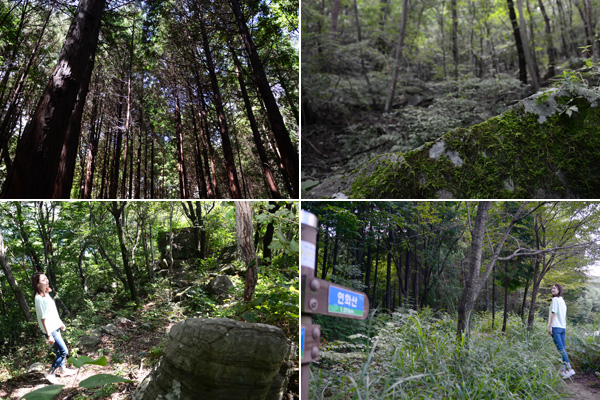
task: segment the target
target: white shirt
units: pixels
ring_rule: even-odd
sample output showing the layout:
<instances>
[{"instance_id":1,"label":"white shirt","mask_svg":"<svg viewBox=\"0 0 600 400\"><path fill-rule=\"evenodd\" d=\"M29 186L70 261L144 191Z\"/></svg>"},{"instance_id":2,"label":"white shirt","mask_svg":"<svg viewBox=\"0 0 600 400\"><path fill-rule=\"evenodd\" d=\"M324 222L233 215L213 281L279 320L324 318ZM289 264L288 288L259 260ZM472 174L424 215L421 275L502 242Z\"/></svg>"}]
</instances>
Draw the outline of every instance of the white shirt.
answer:
<instances>
[{"instance_id":1,"label":"white shirt","mask_svg":"<svg viewBox=\"0 0 600 400\"><path fill-rule=\"evenodd\" d=\"M48 334L60 328L63 323L59 315L54 301L48 293L43 297L37 293L35 296L35 305L37 318L39 326L43 333ZM42 323L42 319L46 320L45 321L48 332L44 329L44 324Z\"/></svg>"},{"instance_id":2,"label":"white shirt","mask_svg":"<svg viewBox=\"0 0 600 400\"><path fill-rule=\"evenodd\" d=\"M566 329L566 318L567 306L562 297L553 297L549 312L549 321L553 313L557 314L551 327L561 328Z\"/></svg>"}]
</instances>

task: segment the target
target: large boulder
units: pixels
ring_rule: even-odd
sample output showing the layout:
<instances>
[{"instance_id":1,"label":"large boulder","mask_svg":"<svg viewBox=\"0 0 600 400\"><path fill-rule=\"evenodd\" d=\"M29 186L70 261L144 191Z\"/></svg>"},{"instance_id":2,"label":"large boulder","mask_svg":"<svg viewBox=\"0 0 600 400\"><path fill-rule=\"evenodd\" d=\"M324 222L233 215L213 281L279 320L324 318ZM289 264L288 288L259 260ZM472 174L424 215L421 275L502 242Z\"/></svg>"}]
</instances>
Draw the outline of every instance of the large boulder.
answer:
<instances>
[{"instance_id":1,"label":"large boulder","mask_svg":"<svg viewBox=\"0 0 600 400\"><path fill-rule=\"evenodd\" d=\"M429 143L407 153L391 153L379 156L352 173L321 185L329 191L329 196L356 198L594 198L600 197L600 96L600 89L581 86L567 86L548 89L525 99L503 114L466 129L458 128ZM309 192L307 197L323 196L318 187Z\"/></svg>"},{"instance_id":2,"label":"large boulder","mask_svg":"<svg viewBox=\"0 0 600 400\"><path fill-rule=\"evenodd\" d=\"M207 285L206 289L208 294L216 296L218 298L227 298L229 295L229 291L233 286L231 279L227 275L223 275L215 278L211 279Z\"/></svg>"},{"instance_id":3,"label":"large boulder","mask_svg":"<svg viewBox=\"0 0 600 400\"><path fill-rule=\"evenodd\" d=\"M80 337L76 345L82 352L87 353L94 353L102 341L102 333L99 329L95 329L88 334L85 334Z\"/></svg>"},{"instance_id":4,"label":"large boulder","mask_svg":"<svg viewBox=\"0 0 600 400\"><path fill-rule=\"evenodd\" d=\"M137 388L133 396L133 400L165 400L169 399L196 400L280 400L295 360L296 349L284 335L280 329L270 325L245 323L226 319L205 319L193 318L177 324L169 332L161 360Z\"/></svg>"}]
</instances>

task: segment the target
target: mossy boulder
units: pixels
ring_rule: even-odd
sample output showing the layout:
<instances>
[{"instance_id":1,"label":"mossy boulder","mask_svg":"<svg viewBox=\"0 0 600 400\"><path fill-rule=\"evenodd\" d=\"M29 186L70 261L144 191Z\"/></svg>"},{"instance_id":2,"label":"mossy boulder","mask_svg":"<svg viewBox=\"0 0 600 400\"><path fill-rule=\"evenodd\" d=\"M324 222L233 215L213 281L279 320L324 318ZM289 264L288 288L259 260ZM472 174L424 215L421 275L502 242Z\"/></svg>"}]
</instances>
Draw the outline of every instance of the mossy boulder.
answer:
<instances>
[{"instance_id":1,"label":"mossy boulder","mask_svg":"<svg viewBox=\"0 0 600 400\"><path fill-rule=\"evenodd\" d=\"M462 128L453 130L436 140L409 152L385 154L374 159L348 177L351 185L345 193L352 198L600 198L600 90L580 86L559 89L553 88L536 94L522 101L506 113L466 129Z\"/></svg>"}]
</instances>

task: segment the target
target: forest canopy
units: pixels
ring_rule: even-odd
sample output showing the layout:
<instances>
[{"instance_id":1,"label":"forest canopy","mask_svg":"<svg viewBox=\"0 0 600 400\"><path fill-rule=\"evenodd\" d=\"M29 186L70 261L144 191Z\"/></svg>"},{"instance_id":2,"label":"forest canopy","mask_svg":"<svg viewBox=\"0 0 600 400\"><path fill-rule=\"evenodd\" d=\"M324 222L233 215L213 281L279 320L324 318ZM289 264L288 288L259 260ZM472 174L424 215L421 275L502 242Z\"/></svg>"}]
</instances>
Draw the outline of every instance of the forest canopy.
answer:
<instances>
[{"instance_id":1,"label":"forest canopy","mask_svg":"<svg viewBox=\"0 0 600 400\"><path fill-rule=\"evenodd\" d=\"M2 0L0 6L0 177L3 198L297 198L298 175L299 5L295 0L256 1L108 1Z\"/></svg>"}]
</instances>

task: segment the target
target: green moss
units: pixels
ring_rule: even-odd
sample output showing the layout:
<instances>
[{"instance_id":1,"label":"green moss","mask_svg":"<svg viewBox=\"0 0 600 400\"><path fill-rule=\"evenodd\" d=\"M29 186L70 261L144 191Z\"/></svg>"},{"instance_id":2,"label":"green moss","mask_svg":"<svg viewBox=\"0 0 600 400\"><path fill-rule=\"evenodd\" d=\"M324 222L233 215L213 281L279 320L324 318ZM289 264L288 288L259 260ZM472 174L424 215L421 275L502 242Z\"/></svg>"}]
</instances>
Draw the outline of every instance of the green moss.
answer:
<instances>
[{"instance_id":1,"label":"green moss","mask_svg":"<svg viewBox=\"0 0 600 400\"><path fill-rule=\"evenodd\" d=\"M445 197L466 198L600 198L600 108L590 107L590 103L582 98L574 98L569 103L577 106L578 112L569 117L565 114L554 113L540 125L537 115L524 112L522 106L470 128L453 130L434 142L428 143L415 150L402 154L380 156L356 172L350 195L354 198L441 198Z\"/></svg>"}]
</instances>

